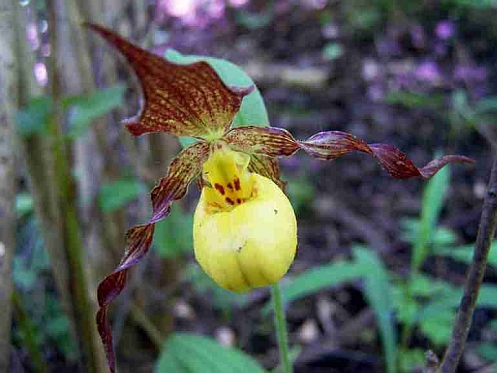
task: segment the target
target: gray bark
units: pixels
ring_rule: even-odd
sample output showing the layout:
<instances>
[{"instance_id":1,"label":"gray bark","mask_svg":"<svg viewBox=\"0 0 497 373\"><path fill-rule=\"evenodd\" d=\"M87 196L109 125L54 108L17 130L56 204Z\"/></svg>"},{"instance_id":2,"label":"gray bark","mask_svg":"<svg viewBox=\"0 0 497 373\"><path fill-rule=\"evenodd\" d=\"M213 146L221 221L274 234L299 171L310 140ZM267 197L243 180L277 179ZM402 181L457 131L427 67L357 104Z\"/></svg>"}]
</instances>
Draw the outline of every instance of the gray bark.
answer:
<instances>
[{"instance_id":1,"label":"gray bark","mask_svg":"<svg viewBox=\"0 0 497 373\"><path fill-rule=\"evenodd\" d=\"M0 49L3 53L0 53L0 222L0 312L1 316L0 321L0 372L8 372L10 356L10 346L11 312L12 308L11 301L11 264L15 242L15 185L13 131L13 115L17 105L17 65L15 61L15 36L13 28L14 10L12 0L0 0Z\"/></svg>"}]
</instances>

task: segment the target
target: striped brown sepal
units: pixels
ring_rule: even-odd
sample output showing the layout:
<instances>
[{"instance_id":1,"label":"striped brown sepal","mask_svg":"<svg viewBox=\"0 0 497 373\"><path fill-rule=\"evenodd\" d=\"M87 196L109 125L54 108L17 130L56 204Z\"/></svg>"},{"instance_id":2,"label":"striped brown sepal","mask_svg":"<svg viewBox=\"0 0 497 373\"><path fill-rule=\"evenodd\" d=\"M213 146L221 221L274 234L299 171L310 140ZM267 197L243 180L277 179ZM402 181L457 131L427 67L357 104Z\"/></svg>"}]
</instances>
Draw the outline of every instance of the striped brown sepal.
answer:
<instances>
[{"instance_id":1,"label":"striped brown sepal","mask_svg":"<svg viewBox=\"0 0 497 373\"><path fill-rule=\"evenodd\" d=\"M286 183L281 180L280 177L279 167L277 159L268 156L252 154L251 157L250 162L248 167L249 171L253 172L270 179L274 182L284 191Z\"/></svg>"},{"instance_id":2,"label":"striped brown sepal","mask_svg":"<svg viewBox=\"0 0 497 373\"><path fill-rule=\"evenodd\" d=\"M107 314L109 304L122 292L127 282L129 269L138 263L148 251L152 242L155 223L163 219L169 214L171 203L182 198L185 194L190 183L201 173L202 165L208 156L210 147L208 143L202 141L194 144L180 152L173 160L165 177L161 179L151 194L153 213L152 217L147 223L130 229L126 234L127 249L120 263L115 270L102 281L98 288L98 296L99 310L96 317L97 325L105 350L111 372L115 373L115 357L113 347L111 329Z\"/></svg>"},{"instance_id":3,"label":"striped brown sepal","mask_svg":"<svg viewBox=\"0 0 497 373\"><path fill-rule=\"evenodd\" d=\"M164 59L130 43L123 38L102 26L86 23L86 25L99 34L123 54L138 77L144 96L142 108L138 115L125 121L127 128L133 135L138 136L145 133L162 131L176 135L204 138L212 133L221 134L228 129L235 115L240 108L243 97L253 91L253 86L232 88L225 85L212 67L207 62L197 62L186 65L172 63Z\"/></svg>"},{"instance_id":4,"label":"striped brown sepal","mask_svg":"<svg viewBox=\"0 0 497 373\"><path fill-rule=\"evenodd\" d=\"M250 154L258 154L272 157L283 156L289 156L298 151L300 147L298 143L288 131L280 128L270 127L246 126L231 129L223 138L234 150L241 151Z\"/></svg>"},{"instance_id":5,"label":"striped brown sepal","mask_svg":"<svg viewBox=\"0 0 497 373\"><path fill-rule=\"evenodd\" d=\"M169 212L164 209L168 209L171 201L180 199L186 194L187 188L191 181L201 174L203 164L209 156L210 147L208 143L203 141L199 141L181 151L172 161L166 177L162 178L152 191L151 194L154 215L150 221L156 222L162 219L161 214L166 214Z\"/></svg>"},{"instance_id":6,"label":"striped brown sepal","mask_svg":"<svg viewBox=\"0 0 497 373\"><path fill-rule=\"evenodd\" d=\"M352 151L359 151L373 155L386 170L394 177L400 179L404 179L418 176L427 179L431 177L448 163L474 163L473 159L464 156L454 155L450 155L441 157L432 161L422 168L417 168L409 158L403 153L391 145L383 144L366 144L365 142L350 134L338 131L326 131L314 135L307 140L299 142L301 148L314 157L324 160L332 160L342 156Z\"/></svg>"}]
</instances>

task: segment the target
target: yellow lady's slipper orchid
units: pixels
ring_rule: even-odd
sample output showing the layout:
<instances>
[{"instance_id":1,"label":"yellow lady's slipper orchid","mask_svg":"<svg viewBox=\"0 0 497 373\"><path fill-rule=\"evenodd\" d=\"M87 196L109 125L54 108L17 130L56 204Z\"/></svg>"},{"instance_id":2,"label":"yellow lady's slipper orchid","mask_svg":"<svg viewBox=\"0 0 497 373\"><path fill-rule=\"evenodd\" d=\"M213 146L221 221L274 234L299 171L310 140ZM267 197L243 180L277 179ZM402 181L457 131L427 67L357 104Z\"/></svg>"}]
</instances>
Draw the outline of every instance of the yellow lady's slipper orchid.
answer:
<instances>
[{"instance_id":1,"label":"yellow lady's slipper orchid","mask_svg":"<svg viewBox=\"0 0 497 373\"><path fill-rule=\"evenodd\" d=\"M127 249L117 268L101 282L98 288L99 310L97 314L97 326L104 345L111 373L116 371L110 324L107 315L108 306L123 290L128 279L129 269L140 261L150 248L156 223L169 214L171 204L185 195L188 186L197 176L202 176L203 191L194 216L194 243L196 257L202 267L220 286L233 291L240 292L274 283L286 273L294 258L297 244L297 230L294 212L282 189L276 157L289 156L301 149L313 157L324 160L332 160L354 151L370 154L395 178L421 177L427 179L449 162L474 163L471 159L461 156L445 156L432 161L422 168L418 168L402 153L390 145L380 144L368 144L350 134L337 131L327 131L316 134L305 141L296 141L288 131L279 128L250 126L235 128L231 126L245 96L251 93L254 87L228 87L209 64L203 61L182 65L169 62L136 46L110 31L98 25L87 24L122 53L138 77L144 96L143 107L136 117L125 121L128 130L135 136L158 131L197 138L197 142L181 151L173 160L165 177L161 179L151 194L153 213L150 220L129 230L127 234Z\"/></svg>"},{"instance_id":2,"label":"yellow lady's slipper orchid","mask_svg":"<svg viewBox=\"0 0 497 373\"><path fill-rule=\"evenodd\" d=\"M248 171L249 156L232 150L227 146L219 146L203 166L203 173L210 185L203 188L201 196L195 212L193 233L195 256L202 267L217 284L225 289L237 292L243 292L256 287L261 287L276 283L287 271L294 258L297 245L297 224L293 209L287 197L275 183L267 178Z\"/></svg>"}]
</instances>

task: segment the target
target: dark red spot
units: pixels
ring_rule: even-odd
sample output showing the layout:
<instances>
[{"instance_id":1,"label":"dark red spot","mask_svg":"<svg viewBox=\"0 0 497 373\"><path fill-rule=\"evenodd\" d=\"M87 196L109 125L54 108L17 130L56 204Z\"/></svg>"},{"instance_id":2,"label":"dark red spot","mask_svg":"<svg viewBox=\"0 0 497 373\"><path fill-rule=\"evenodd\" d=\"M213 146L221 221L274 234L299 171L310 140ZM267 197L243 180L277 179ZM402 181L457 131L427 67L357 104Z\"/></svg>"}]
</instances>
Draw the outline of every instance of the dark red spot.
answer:
<instances>
[{"instance_id":1,"label":"dark red spot","mask_svg":"<svg viewBox=\"0 0 497 373\"><path fill-rule=\"evenodd\" d=\"M224 195L225 193L224 187L221 185L217 183L214 185L215 189L219 191L221 195Z\"/></svg>"},{"instance_id":2,"label":"dark red spot","mask_svg":"<svg viewBox=\"0 0 497 373\"><path fill-rule=\"evenodd\" d=\"M237 204L241 204L241 199L239 198L237 198Z\"/></svg>"},{"instance_id":3,"label":"dark red spot","mask_svg":"<svg viewBox=\"0 0 497 373\"><path fill-rule=\"evenodd\" d=\"M231 183L228 183L227 186L230 190L233 190L233 187Z\"/></svg>"},{"instance_id":4,"label":"dark red spot","mask_svg":"<svg viewBox=\"0 0 497 373\"><path fill-rule=\"evenodd\" d=\"M241 190L240 181L237 177L234 181L235 189L236 190L238 191Z\"/></svg>"},{"instance_id":5,"label":"dark red spot","mask_svg":"<svg viewBox=\"0 0 497 373\"><path fill-rule=\"evenodd\" d=\"M223 147L222 146L221 144L217 144L216 148L217 146L217 150L218 148L219 150Z\"/></svg>"},{"instance_id":6,"label":"dark red spot","mask_svg":"<svg viewBox=\"0 0 497 373\"><path fill-rule=\"evenodd\" d=\"M233 205L234 205L234 202L231 198L227 197L226 196L225 200L228 204Z\"/></svg>"}]
</instances>

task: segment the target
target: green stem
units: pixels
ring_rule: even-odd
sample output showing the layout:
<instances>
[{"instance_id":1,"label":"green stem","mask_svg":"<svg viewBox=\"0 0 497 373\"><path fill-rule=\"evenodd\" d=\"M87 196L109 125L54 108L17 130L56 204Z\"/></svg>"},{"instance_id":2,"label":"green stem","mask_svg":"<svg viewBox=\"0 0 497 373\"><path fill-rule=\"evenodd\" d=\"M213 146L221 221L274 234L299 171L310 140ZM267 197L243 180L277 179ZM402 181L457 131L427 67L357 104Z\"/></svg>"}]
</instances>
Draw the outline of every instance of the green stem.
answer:
<instances>
[{"instance_id":1,"label":"green stem","mask_svg":"<svg viewBox=\"0 0 497 373\"><path fill-rule=\"evenodd\" d=\"M274 312L274 318L280 355L281 362L283 366L283 373L293 373L293 368L289 358L288 335L287 326L283 306L282 298L280 289L278 283L277 283L272 286L272 300Z\"/></svg>"}]
</instances>

